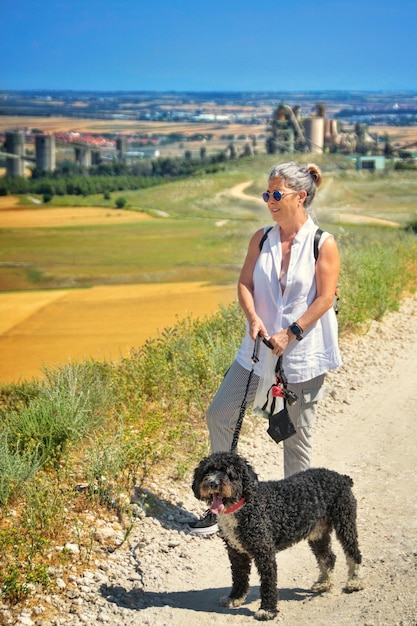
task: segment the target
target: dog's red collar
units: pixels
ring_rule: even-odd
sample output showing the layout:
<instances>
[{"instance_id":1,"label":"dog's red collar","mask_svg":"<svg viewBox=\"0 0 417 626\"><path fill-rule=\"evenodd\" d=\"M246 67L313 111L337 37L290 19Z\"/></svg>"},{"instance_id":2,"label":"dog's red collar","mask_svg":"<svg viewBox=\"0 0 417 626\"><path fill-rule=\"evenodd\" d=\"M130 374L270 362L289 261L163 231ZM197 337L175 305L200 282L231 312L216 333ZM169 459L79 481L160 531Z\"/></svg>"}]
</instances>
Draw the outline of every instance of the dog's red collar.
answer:
<instances>
[{"instance_id":1,"label":"dog's red collar","mask_svg":"<svg viewBox=\"0 0 417 626\"><path fill-rule=\"evenodd\" d=\"M241 497L243 498L233 505L228 509L222 512L225 514L227 514L232 513L236 511L240 508L242 507L246 500L245 497Z\"/></svg>"}]
</instances>

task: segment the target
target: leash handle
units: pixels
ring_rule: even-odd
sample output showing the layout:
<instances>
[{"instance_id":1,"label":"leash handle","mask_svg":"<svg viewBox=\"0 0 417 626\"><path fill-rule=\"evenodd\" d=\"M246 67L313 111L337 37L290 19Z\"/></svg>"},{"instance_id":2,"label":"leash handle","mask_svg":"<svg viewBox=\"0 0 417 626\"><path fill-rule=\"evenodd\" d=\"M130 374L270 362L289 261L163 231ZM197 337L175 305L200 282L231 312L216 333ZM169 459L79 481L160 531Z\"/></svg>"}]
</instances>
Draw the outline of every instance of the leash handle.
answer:
<instances>
[{"instance_id":1,"label":"leash handle","mask_svg":"<svg viewBox=\"0 0 417 626\"><path fill-rule=\"evenodd\" d=\"M255 364L259 362L259 350L261 338L262 337L258 334L255 340L254 345L253 351L251 359L252 359L252 369L255 365Z\"/></svg>"},{"instance_id":2,"label":"leash handle","mask_svg":"<svg viewBox=\"0 0 417 626\"><path fill-rule=\"evenodd\" d=\"M273 350L273 346L271 342L269 340L269 336L267 336L262 338L262 342L269 348L272 350Z\"/></svg>"},{"instance_id":3,"label":"leash handle","mask_svg":"<svg viewBox=\"0 0 417 626\"><path fill-rule=\"evenodd\" d=\"M282 363L283 361L283 356L282 354L278 357L275 369L275 373L280 376L283 381L287 382L284 376L283 371ZM269 340L269 336L262 338L262 342L269 348L273 351L274 346L272 344Z\"/></svg>"},{"instance_id":4,"label":"leash handle","mask_svg":"<svg viewBox=\"0 0 417 626\"><path fill-rule=\"evenodd\" d=\"M283 355L281 354L277 359L275 370L275 373L281 378L283 382L287 382L283 372L283 365L282 367L283 359ZM262 341L269 349L273 350L274 346L273 345L270 341L268 336L262 338Z\"/></svg>"}]
</instances>

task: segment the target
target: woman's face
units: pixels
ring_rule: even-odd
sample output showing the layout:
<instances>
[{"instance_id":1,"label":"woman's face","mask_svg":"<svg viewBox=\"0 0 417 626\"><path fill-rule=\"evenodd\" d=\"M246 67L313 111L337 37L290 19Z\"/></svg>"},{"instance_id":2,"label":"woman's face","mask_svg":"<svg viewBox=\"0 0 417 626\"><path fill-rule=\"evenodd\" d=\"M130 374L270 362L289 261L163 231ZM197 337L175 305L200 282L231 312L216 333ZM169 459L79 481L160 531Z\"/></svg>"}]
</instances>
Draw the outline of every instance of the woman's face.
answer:
<instances>
[{"instance_id":1,"label":"woman's face","mask_svg":"<svg viewBox=\"0 0 417 626\"><path fill-rule=\"evenodd\" d=\"M268 180L268 189L269 197L267 204L269 210L274 221L278 221L285 216L293 214L294 210L299 204L297 197L299 193L285 185L285 182L279 177ZM279 191L282 195L280 200L275 199L273 195L274 191Z\"/></svg>"}]
</instances>

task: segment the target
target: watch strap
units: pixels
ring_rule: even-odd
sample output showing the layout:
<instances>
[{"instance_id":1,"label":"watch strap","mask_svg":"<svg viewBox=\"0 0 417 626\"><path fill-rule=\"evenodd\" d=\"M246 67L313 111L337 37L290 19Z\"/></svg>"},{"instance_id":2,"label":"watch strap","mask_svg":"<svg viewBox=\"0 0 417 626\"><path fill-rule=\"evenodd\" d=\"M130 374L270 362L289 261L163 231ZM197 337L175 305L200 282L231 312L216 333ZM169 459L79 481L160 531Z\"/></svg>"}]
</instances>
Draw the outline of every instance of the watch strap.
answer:
<instances>
[{"instance_id":1,"label":"watch strap","mask_svg":"<svg viewBox=\"0 0 417 626\"><path fill-rule=\"evenodd\" d=\"M302 340L303 336L303 332L304 332L300 325L296 322L293 322L289 327L290 330L295 336L298 341Z\"/></svg>"}]
</instances>

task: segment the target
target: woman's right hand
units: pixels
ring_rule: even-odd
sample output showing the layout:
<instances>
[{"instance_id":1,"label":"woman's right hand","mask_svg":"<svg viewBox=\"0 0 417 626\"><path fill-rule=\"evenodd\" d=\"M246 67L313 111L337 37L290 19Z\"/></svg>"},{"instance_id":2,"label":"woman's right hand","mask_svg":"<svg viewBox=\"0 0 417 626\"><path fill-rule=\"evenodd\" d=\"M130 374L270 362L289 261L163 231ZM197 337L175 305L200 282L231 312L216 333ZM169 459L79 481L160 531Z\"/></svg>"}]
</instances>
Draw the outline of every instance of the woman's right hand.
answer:
<instances>
[{"instance_id":1,"label":"woman's right hand","mask_svg":"<svg viewBox=\"0 0 417 626\"><path fill-rule=\"evenodd\" d=\"M257 315L249 321L249 331L251 338L255 341L259 334L263 338L268 336L268 332L266 328L261 319Z\"/></svg>"}]
</instances>

